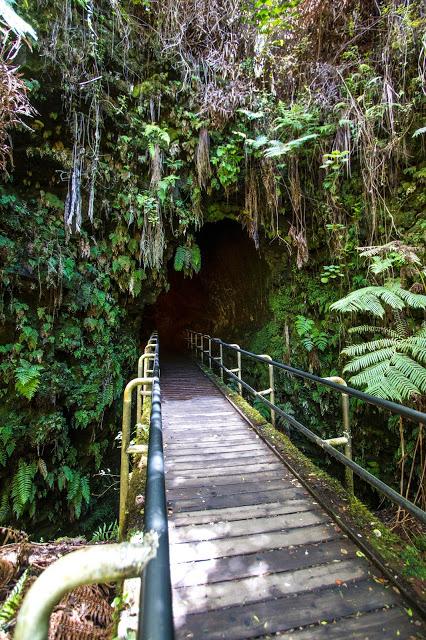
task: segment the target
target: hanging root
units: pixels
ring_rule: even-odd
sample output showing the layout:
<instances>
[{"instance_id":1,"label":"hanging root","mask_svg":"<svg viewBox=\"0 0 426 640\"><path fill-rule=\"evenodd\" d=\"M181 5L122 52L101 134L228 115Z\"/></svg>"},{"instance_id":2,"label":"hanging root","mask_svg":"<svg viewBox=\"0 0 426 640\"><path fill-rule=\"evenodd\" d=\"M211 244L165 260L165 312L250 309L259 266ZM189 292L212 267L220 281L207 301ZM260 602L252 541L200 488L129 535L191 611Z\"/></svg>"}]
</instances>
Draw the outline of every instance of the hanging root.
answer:
<instances>
[{"instance_id":1,"label":"hanging root","mask_svg":"<svg viewBox=\"0 0 426 640\"><path fill-rule=\"evenodd\" d=\"M199 138L195 155L195 160L198 182L200 188L207 189L212 173L209 155L210 147L210 143L209 134L207 128L201 127L199 134Z\"/></svg>"}]
</instances>

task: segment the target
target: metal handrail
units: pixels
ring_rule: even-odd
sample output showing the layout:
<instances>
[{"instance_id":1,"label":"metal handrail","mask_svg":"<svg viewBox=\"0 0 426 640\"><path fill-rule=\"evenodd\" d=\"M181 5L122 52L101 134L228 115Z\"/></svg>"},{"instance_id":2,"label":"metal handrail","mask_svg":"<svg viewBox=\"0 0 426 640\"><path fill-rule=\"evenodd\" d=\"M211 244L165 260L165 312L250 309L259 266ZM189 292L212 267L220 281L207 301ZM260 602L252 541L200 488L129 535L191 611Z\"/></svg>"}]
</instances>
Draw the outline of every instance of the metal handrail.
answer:
<instances>
[{"instance_id":1,"label":"metal handrail","mask_svg":"<svg viewBox=\"0 0 426 640\"><path fill-rule=\"evenodd\" d=\"M24 599L18 615L14 636L14 640L48 640L50 614L66 593L77 587L85 584L104 583L139 577L147 563L155 556L158 540L156 534L146 534L141 544L127 543L93 546L86 547L67 554L53 563L41 574L30 588Z\"/></svg>"},{"instance_id":2,"label":"metal handrail","mask_svg":"<svg viewBox=\"0 0 426 640\"><path fill-rule=\"evenodd\" d=\"M144 572L140 597L140 610L138 634L138 640L173 640L174 633L170 568L167 506L165 488L165 474L162 427L159 345L159 340L156 338L153 368L153 375L149 439L147 465L147 474L145 494L145 531L154 531L158 536L158 548L156 556L149 562Z\"/></svg>"},{"instance_id":3,"label":"metal handrail","mask_svg":"<svg viewBox=\"0 0 426 640\"><path fill-rule=\"evenodd\" d=\"M212 358L212 362L244 388L257 397L269 408L284 419L309 439L368 483L395 503L413 515L421 522L426 524L426 512L407 499L348 457L339 451L326 440L319 437L303 424L271 402L221 363ZM393 402L380 399L347 386L344 387L344 393L340 383L305 372L272 360L266 362L270 365L303 378L322 384L349 396L353 396L379 407L388 409L393 412L426 425L426 414ZM256 361L265 363L264 357L245 350L215 338L210 340L223 348L235 351ZM195 334L195 353L199 349L197 336L204 334L188 330L188 340L192 348L194 348L194 341L191 334Z\"/></svg>"}]
</instances>

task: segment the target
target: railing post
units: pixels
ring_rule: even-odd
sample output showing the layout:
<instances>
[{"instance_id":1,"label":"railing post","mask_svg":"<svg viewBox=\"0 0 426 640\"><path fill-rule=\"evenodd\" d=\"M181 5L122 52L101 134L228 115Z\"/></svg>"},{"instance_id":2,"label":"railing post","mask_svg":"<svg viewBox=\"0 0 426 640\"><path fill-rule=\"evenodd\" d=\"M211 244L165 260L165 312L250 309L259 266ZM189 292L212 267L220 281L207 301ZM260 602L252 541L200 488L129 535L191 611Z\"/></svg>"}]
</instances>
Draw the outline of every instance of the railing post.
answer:
<instances>
[{"instance_id":1,"label":"railing post","mask_svg":"<svg viewBox=\"0 0 426 640\"><path fill-rule=\"evenodd\" d=\"M120 487L119 522L119 532L118 536L120 543L124 538L124 532L126 516L126 505L129 483L129 454L128 450L130 442L131 422L131 406L132 392L134 388L138 389L141 385L152 384L154 378L145 378L135 378L126 385L123 396L122 438L121 445Z\"/></svg>"},{"instance_id":2,"label":"railing post","mask_svg":"<svg viewBox=\"0 0 426 640\"><path fill-rule=\"evenodd\" d=\"M208 349L209 363L209 367L211 371L212 369L212 341L210 336L208 336L208 341L209 345Z\"/></svg>"},{"instance_id":3,"label":"railing post","mask_svg":"<svg viewBox=\"0 0 426 640\"><path fill-rule=\"evenodd\" d=\"M344 433L342 441L344 445L344 450L346 457L352 460L352 439L349 410L349 397L347 393L342 392L342 412ZM345 466L345 481L348 492L352 494L354 493L354 484L353 471L349 467ZM333 376L325 378L325 379L343 386L347 386L346 380L338 376ZM328 442L332 444L333 439L329 439Z\"/></svg>"},{"instance_id":4,"label":"railing post","mask_svg":"<svg viewBox=\"0 0 426 640\"><path fill-rule=\"evenodd\" d=\"M149 369L149 360L154 360L154 353L147 352L145 347L145 353L141 355L138 361L138 367L137 376L138 378L147 377L153 371ZM138 386L137 391L137 399L136 422L140 424L142 417L142 411L145 397L151 393L146 391L146 387L144 384L141 390Z\"/></svg>"},{"instance_id":5,"label":"railing post","mask_svg":"<svg viewBox=\"0 0 426 640\"><path fill-rule=\"evenodd\" d=\"M223 346L221 342L219 346L220 348L220 352L219 361L221 366L220 369L220 376L222 381L224 380L223 361Z\"/></svg>"},{"instance_id":6,"label":"railing post","mask_svg":"<svg viewBox=\"0 0 426 640\"><path fill-rule=\"evenodd\" d=\"M260 391L258 395L265 395L269 394L270 398L270 402L275 405L275 393L274 372L274 368L272 364L268 364L269 374L269 388L264 391ZM270 409L271 419L271 423L275 428L276 422L276 413L274 409ZM260 354L259 358L261 357L268 361L272 362L272 357L267 354Z\"/></svg>"},{"instance_id":7,"label":"railing post","mask_svg":"<svg viewBox=\"0 0 426 640\"><path fill-rule=\"evenodd\" d=\"M237 368L229 370L233 373L236 373L237 376L240 381L242 380L242 364L241 355L240 351L237 351ZM241 397L243 392L243 388L240 382L238 384L238 391ZM234 343L229 345L230 347L234 347L238 349L240 349L239 345Z\"/></svg>"}]
</instances>

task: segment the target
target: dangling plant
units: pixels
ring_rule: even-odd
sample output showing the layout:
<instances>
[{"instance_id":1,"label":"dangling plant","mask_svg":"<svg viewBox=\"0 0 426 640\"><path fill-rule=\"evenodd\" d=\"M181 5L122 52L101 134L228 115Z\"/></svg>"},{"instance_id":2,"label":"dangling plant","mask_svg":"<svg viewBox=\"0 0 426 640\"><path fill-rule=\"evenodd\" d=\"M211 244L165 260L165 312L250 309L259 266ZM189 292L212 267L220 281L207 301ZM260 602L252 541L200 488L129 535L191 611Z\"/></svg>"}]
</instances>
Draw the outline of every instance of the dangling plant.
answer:
<instances>
[{"instance_id":1,"label":"dangling plant","mask_svg":"<svg viewBox=\"0 0 426 640\"><path fill-rule=\"evenodd\" d=\"M179 272L183 271L185 275L193 276L191 275L194 273L198 274L201 268L201 254L199 246L196 244L192 244L191 246L185 245L178 246L175 253L174 264L174 270Z\"/></svg>"}]
</instances>

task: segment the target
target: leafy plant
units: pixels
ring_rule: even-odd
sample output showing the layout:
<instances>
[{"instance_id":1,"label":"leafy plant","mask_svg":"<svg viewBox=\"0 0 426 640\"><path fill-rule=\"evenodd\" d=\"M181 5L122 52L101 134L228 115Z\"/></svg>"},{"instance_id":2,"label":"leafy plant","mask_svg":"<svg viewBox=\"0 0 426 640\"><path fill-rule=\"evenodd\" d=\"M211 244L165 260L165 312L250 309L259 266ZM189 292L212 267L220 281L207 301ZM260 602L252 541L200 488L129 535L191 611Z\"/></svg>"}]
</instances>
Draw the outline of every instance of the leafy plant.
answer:
<instances>
[{"instance_id":1,"label":"leafy plant","mask_svg":"<svg viewBox=\"0 0 426 640\"><path fill-rule=\"evenodd\" d=\"M328 334L325 332L317 328L314 321L301 315L297 315L295 322L296 331L305 349L310 352L315 348L323 352L328 346Z\"/></svg>"},{"instance_id":2,"label":"leafy plant","mask_svg":"<svg viewBox=\"0 0 426 640\"><path fill-rule=\"evenodd\" d=\"M201 266L201 254L199 246L196 243L191 245L181 245L177 247L174 260L174 269L179 272L182 271L187 275L191 275L194 273L199 273Z\"/></svg>"},{"instance_id":3,"label":"leafy plant","mask_svg":"<svg viewBox=\"0 0 426 640\"><path fill-rule=\"evenodd\" d=\"M91 542L108 542L118 539L118 524L116 520L110 524L104 523L97 528L92 535Z\"/></svg>"},{"instance_id":4,"label":"leafy plant","mask_svg":"<svg viewBox=\"0 0 426 640\"><path fill-rule=\"evenodd\" d=\"M0 606L0 631L7 631L8 625L16 616L23 599L24 591L29 575L29 569L26 569L19 579L14 587L5 600Z\"/></svg>"},{"instance_id":5,"label":"leafy plant","mask_svg":"<svg viewBox=\"0 0 426 640\"><path fill-rule=\"evenodd\" d=\"M30 400L34 395L38 388L40 383L40 376L44 366L29 363L27 360L21 360L20 365L15 370L15 377L16 381L15 386L16 391L21 395Z\"/></svg>"}]
</instances>

